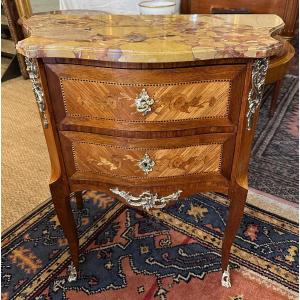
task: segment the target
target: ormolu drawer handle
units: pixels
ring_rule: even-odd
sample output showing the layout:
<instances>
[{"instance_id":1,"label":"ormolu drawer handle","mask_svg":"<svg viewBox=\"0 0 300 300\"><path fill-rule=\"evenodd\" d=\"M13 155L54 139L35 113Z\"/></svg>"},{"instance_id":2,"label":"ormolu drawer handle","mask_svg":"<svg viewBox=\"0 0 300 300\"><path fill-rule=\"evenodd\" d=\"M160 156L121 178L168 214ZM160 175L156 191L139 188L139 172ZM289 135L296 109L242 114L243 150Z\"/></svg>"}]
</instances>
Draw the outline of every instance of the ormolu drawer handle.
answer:
<instances>
[{"instance_id":1,"label":"ormolu drawer handle","mask_svg":"<svg viewBox=\"0 0 300 300\"><path fill-rule=\"evenodd\" d=\"M117 187L115 188L111 188L110 191L117 195L121 196L123 198L127 201L127 203L135 207L140 206L144 209L148 210L151 208L162 208L170 201L177 201L182 191L180 190L169 195L161 198L160 197L159 199L157 194L152 194L150 191L146 191L136 197L127 192L123 191L120 191Z\"/></svg>"},{"instance_id":2,"label":"ormolu drawer handle","mask_svg":"<svg viewBox=\"0 0 300 300\"><path fill-rule=\"evenodd\" d=\"M146 175L148 175L149 172L153 171L153 167L155 166L155 161L151 159L149 155L146 153L142 159L138 162L138 165L140 168L145 174Z\"/></svg>"},{"instance_id":3,"label":"ormolu drawer handle","mask_svg":"<svg viewBox=\"0 0 300 300\"><path fill-rule=\"evenodd\" d=\"M151 107L154 103L154 101L148 94L146 90L147 89L143 89L140 94L136 97L135 102L136 107L137 111L143 113L143 115L145 115L151 111Z\"/></svg>"}]
</instances>

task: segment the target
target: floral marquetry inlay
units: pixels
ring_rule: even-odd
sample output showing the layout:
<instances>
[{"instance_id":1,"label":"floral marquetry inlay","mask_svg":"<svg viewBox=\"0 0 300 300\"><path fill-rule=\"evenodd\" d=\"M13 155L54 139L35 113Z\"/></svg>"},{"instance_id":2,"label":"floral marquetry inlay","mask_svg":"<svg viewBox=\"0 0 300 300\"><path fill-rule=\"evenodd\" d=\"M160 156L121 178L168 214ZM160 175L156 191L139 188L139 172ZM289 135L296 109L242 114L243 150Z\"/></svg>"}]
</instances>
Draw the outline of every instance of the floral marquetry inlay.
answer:
<instances>
[{"instance_id":1,"label":"floral marquetry inlay","mask_svg":"<svg viewBox=\"0 0 300 300\"><path fill-rule=\"evenodd\" d=\"M114 120L130 122L156 122L175 121L195 119L227 118L229 113L229 105L231 93L231 81L227 80L218 80L191 82L149 85L145 84L143 89L140 85L115 83L92 80L83 80L68 78L61 78L61 88L67 116L74 118L84 118ZM84 95L79 98L77 95Z\"/></svg>"},{"instance_id":2,"label":"floral marquetry inlay","mask_svg":"<svg viewBox=\"0 0 300 300\"><path fill-rule=\"evenodd\" d=\"M113 175L120 177L146 177L150 178L161 177L171 177L182 176L192 174L203 174L207 173L218 174L221 172L221 165L223 154L223 143L203 144L176 148L158 149L141 149L117 147L113 147L106 145L100 145L82 142L75 142L73 145L73 151L74 159L77 171L84 172Z\"/></svg>"}]
</instances>

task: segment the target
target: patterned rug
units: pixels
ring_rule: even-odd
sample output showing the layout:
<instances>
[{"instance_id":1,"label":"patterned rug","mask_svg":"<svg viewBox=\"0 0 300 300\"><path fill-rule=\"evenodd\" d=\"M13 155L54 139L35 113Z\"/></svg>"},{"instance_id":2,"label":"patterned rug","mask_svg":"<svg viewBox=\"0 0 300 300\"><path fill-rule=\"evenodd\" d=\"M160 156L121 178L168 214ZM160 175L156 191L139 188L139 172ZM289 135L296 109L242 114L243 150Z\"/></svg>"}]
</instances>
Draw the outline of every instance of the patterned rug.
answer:
<instances>
[{"instance_id":1,"label":"patterned rug","mask_svg":"<svg viewBox=\"0 0 300 300\"><path fill-rule=\"evenodd\" d=\"M37 300L56 299L98 299L189 300L196 299L241 300L270 299L275 300L296 299L298 287L298 226L293 222L253 206L247 205L241 227L232 250L232 288L228 289L222 288L220 284L220 248L227 210L228 200L220 195L207 193L194 195L166 209L145 213L138 212L98 192L87 192L84 196L85 202L83 211L78 211L73 201L72 205L77 224L81 248L79 280L70 284L67 280L67 270L70 260L66 241L50 201L47 202L2 235L2 300L11 299L33 299Z\"/></svg>"},{"instance_id":2,"label":"patterned rug","mask_svg":"<svg viewBox=\"0 0 300 300\"><path fill-rule=\"evenodd\" d=\"M272 118L269 117L269 109L272 90L270 86L266 88L264 99L259 118L253 146L252 155L249 171L249 185L254 188L290 201L298 203L299 199L299 178L298 174L299 166L299 124L299 81L298 77L291 75L287 75L282 84L279 97L279 103L276 112Z\"/></svg>"}]
</instances>

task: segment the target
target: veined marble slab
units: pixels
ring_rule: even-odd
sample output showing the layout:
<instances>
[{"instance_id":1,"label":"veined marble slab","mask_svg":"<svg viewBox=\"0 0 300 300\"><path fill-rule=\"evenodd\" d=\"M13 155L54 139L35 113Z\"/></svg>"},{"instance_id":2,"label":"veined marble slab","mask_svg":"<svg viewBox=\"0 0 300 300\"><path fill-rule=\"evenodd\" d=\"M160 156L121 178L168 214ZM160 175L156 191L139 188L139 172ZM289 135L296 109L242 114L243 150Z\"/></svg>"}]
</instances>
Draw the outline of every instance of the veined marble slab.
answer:
<instances>
[{"instance_id":1,"label":"veined marble slab","mask_svg":"<svg viewBox=\"0 0 300 300\"><path fill-rule=\"evenodd\" d=\"M115 62L142 62L146 63L169 62L182 62L213 59L246 57L251 58L259 58L271 56L280 52L282 45L280 41L272 37L280 32L285 25L280 17L268 14L262 15L249 14L231 15L182 15L160 16L135 16L115 15L74 11L72 12L60 12L35 15L24 21L24 25L30 37L17 43L18 52L30 58L51 57L88 59Z\"/></svg>"}]
</instances>

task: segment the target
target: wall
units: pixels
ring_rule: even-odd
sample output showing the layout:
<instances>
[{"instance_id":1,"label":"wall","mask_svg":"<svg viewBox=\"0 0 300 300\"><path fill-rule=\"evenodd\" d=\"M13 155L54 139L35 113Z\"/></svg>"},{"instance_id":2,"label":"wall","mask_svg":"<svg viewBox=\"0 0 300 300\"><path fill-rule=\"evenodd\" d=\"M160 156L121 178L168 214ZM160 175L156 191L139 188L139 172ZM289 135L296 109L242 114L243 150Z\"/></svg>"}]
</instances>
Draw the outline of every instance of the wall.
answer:
<instances>
[{"instance_id":1,"label":"wall","mask_svg":"<svg viewBox=\"0 0 300 300\"><path fill-rule=\"evenodd\" d=\"M65 9L84 9L101 10L115 14L139 14L138 3L144 0L82 0L31 0L31 2L33 13L49 11L54 10L59 10L60 8ZM177 4L177 11L179 8L180 0L174 0Z\"/></svg>"},{"instance_id":2,"label":"wall","mask_svg":"<svg viewBox=\"0 0 300 300\"><path fill-rule=\"evenodd\" d=\"M30 0L33 12L33 13L49 11L55 10L59 10L59 0Z\"/></svg>"}]
</instances>

